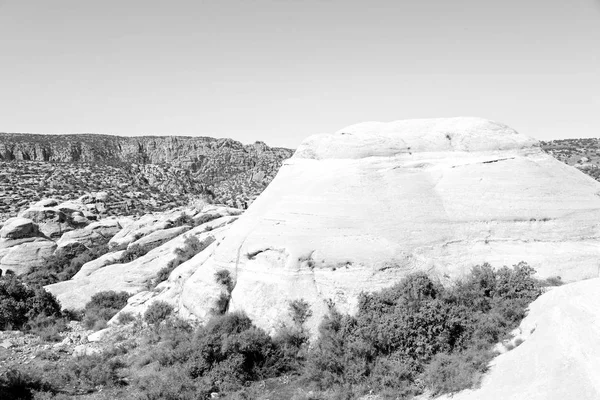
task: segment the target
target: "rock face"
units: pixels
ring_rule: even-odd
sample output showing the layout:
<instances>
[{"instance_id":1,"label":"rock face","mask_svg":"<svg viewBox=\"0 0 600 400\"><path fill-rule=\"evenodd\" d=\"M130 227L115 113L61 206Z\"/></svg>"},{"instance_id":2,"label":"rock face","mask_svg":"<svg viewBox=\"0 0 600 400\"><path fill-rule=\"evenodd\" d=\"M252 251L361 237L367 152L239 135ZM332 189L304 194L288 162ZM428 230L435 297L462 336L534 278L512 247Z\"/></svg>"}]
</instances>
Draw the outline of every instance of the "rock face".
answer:
<instances>
[{"instance_id":1,"label":"rock face","mask_svg":"<svg viewBox=\"0 0 600 400\"><path fill-rule=\"evenodd\" d=\"M44 265L45 259L51 256L57 248L56 243L50 240L42 238L35 238L34 240L19 244L11 248L3 254L0 263L0 269L5 270L11 270L18 275L29 272Z\"/></svg>"},{"instance_id":2,"label":"rock face","mask_svg":"<svg viewBox=\"0 0 600 400\"><path fill-rule=\"evenodd\" d=\"M490 370L484 378L479 389L466 391L442 399L463 400L522 400L558 400L567 399L592 400L600 398L600 346L598 340L600 336L600 294L600 279L592 279L555 288L543 295L530 305L528 315L522 322L517 332L519 338L524 341L520 346L494 359L490 366Z\"/></svg>"},{"instance_id":3,"label":"rock face","mask_svg":"<svg viewBox=\"0 0 600 400\"><path fill-rule=\"evenodd\" d=\"M0 230L0 238L5 239L19 239L37 236L39 235L39 229L37 225L32 220L25 218L17 217L7 220Z\"/></svg>"},{"instance_id":4,"label":"rock face","mask_svg":"<svg viewBox=\"0 0 600 400\"><path fill-rule=\"evenodd\" d=\"M455 118L359 124L343 129L338 133L309 137L283 166L272 183L235 224L214 252L183 284L180 313L205 318L222 290L214 281L214 271L229 270L235 281L228 310L243 310L260 326L269 330L277 326L287 313L287 302L300 297L310 302L314 315L308 323L314 330L326 310L326 301L333 301L341 311L354 311L359 292L376 290L390 285L412 271L425 270L444 279L460 276L476 264L486 262L498 267L526 261L543 277L559 275L567 282L598 276L600 225L600 183L543 153L537 143L502 124L475 118Z\"/></svg>"}]
</instances>

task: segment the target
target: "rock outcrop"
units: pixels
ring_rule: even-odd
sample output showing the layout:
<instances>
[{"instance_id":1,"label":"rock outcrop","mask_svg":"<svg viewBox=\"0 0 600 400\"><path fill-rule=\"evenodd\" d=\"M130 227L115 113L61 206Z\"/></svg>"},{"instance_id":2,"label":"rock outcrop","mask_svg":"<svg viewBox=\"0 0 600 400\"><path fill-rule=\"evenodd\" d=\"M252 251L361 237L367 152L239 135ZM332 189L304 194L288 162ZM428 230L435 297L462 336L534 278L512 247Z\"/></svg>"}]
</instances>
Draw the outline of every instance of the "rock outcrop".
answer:
<instances>
[{"instance_id":1,"label":"rock outcrop","mask_svg":"<svg viewBox=\"0 0 600 400\"><path fill-rule=\"evenodd\" d=\"M600 225L600 183L543 153L536 141L519 134L505 125L476 118L399 121L391 123L368 123L351 126L333 134L309 137L298 149L293 157L286 161L273 182L234 225L214 252L183 284L179 313L205 318L223 290L215 283L214 272L229 270L235 282L228 310L243 310L261 327L272 331L287 313L287 301L299 298L308 300L314 313L308 325L314 330L332 300L342 312L353 312L359 292L376 290L390 285L412 271L425 270L443 279L451 279L463 274L476 264L486 262L498 267L526 261L543 277L560 275L565 282L598 276Z\"/></svg>"},{"instance_id":2,"label":"rock outcrop","mask_svg":"<svg viewBox=\"0 0 600 400\"><path fill-rule=\"evenodd\" d=\"M594 400L600 398L600 346L598 340L600 336L600 296L600 279L592 279L555 288L543 295L530 305L528 316L524 319L516 333L516 338L523 342L516 348L497 357L491 362L490 369L478 389L460 392L450 397L446 395L438 400L483 400L560 400L565 399Z\"/></svg>"},{"instance_id":3,"label":"rock outcrop","mask_svg":"<svg viewBox=\"0 0 600 400\"><path fill-rule=\"evenodd\" d=\"M0 269L11 270L19 275L28 273L39 268L43 268L50 256L55 255L64 255L72 258L89 248L104 244L131 222L129 218L110 218L97 220L100 215L87 209L85 203L79 201L59 202L54 199L46 199L38 202L21 212L19 217L10 218L5 222L0 230Z\"/></svg>"},{"instance_id":4,"label":"rock outcrop","mask_svg":"<svg viewBox=\"0 0 600 400\"><path fill-rule=\"evenodd\" d=\"M209 247L218 238L222 238L222 233L236 219L241 210L217 206L208 206L203 210L188 217L190 221L203 221L202 215L207 215L207 220L192 228L186 225L173 226L174 223L187 214L180 209L165 213L146 216L124 228L112 238L111 252L83 265L80 271L70 280L46 286L45 288L56 296L63 308L81 309L98 292L111 290L128 292L134 294L146 291L153 280L162 269L178 265ZM156 246L145 254L131 261L122 263L126 249L149 247ZM179 301L179 297L165 294L164 299L174 304ZM152 298L159 292L148 292ZM190 237L198 239L191 242ZM181 286L181 278L177 284Z\"/></svg>"}]
</instances>

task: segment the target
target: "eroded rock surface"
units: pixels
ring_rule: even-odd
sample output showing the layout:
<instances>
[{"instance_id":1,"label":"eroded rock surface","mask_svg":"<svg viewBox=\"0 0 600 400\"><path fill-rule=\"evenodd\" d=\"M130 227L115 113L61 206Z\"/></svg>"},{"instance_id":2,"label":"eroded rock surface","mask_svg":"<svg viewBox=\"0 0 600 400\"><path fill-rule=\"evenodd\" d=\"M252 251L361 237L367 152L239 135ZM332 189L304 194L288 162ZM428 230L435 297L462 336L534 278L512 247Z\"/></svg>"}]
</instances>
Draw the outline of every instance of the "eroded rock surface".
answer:
<instances>
[{"instance_id":1,"label":"eroded rock surface","mask_svg":"<svg viewBox=\"0 0 600 400\"><path fill-rule=\"evenodd\" d=\"M146 290L152 281L162 269L182 262L184 257L191 258L197 253L201 252L215 241L220 229L232 223L237 217L229 214L235 214L239 212L233 209L223 208L221 210L225 215L220 218L210 220L192 229L187 226L159 229L171 225L172 216L178 217L182 211L171 212L164 215L154 215L142 220L146 221L137 229L124 228L125 234L118 236L122 238L136 237L132 232L146 233L146 237L151 239L159 237L167 241L144 255L130 262L122 263L122 258L126 250L114 251L84 265L77 275L71 280L49 285L44 288L56 295L63 308L83 308L93 295L99 292L111 290L120 291L126 291L133 294ZM190 236L197 237L196 241L185 240ZM208 207L211 212L218 208ZM174 302L179 302L179 298L170 300ZM172 238L174 232L179 234ZM148 223L152 219L154 224Z\"/></svg>"},{"instance_id":2,"label":"eroded rock surface","mask_svg":"<svg viewBox=\"0 0 600 400\"><path fill-rule=\"evenodd\" d=\"M573 281L597 276L600 253L600 184L579 171L556 160L541 151L536 141L519 134L505 125L475 118L398 121L391 123L366 123L348 127L334 134L309 137L283 166L271 184L231 229L212 255L182 284L181 311L205 319L221 290L214 282L214 272L227 269L236 280L228 310L244 310L258 325L271 331L285 318L289 299L305 298L315 312L309 323L313 331L327 309L326 302L333 301L341 311L353 312L359 292L377 290L390 285L412 271L425 270L444 279L460 276L476 264L486 262L498 267L526 261L543 277L560 275L564 281Z\"/></svg>"}]
</instances>

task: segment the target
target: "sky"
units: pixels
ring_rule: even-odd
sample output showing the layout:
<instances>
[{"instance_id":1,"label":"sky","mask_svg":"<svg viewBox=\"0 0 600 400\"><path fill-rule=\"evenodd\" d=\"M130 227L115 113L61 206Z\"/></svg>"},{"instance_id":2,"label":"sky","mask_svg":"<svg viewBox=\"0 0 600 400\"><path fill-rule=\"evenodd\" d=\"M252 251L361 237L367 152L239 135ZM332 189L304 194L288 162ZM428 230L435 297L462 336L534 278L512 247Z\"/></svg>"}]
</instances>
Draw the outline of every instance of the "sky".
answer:
<instances>
[{"instance_id":1,"label":"sky","mask_svg":"<svg viewBox=\"0 0 600 400\"><path fill-rule=\"evenodd\" d=\"M97 133L131 135L182 135L228 137L247 143L259 140L275 146L297 147L304 138L315 133L333 132L358 122L440 117L477 116L502 122L529 136L544 140L581 137L600 137L600 0L368 0L199 0L191 1L117 0L0 0L0 132L59 133Z\"/></svg>"}]
</instances>

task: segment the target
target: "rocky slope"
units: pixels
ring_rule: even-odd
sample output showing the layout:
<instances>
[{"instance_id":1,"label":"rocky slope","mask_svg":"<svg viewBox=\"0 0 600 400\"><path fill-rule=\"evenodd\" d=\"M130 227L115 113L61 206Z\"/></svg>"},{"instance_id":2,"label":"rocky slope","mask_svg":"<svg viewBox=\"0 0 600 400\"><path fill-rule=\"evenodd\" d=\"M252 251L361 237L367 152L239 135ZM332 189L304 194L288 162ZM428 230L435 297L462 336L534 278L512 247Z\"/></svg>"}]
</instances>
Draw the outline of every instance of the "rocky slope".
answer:
<instances>
[{"instance_id":1,"label":"rocky slope","mask_svg":"<svg viewBox=\"0 0 600 400\"><path fill-rule=\"evenodd\" d=\"M291 156L292 150L280 148L270 148L260 141L247 146L229 139L217 139L201 137L126 137L102 135L41 135L0 133L0 220L14 216L32 201L50 196L62 200L70 200L89 192L107 192L107 215L142 215L149 212L164 210L183 205L198 197L208 198L212 201L238 207L245 207L268 185L284 160Z\"/></svg>"}]
</instances>

